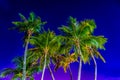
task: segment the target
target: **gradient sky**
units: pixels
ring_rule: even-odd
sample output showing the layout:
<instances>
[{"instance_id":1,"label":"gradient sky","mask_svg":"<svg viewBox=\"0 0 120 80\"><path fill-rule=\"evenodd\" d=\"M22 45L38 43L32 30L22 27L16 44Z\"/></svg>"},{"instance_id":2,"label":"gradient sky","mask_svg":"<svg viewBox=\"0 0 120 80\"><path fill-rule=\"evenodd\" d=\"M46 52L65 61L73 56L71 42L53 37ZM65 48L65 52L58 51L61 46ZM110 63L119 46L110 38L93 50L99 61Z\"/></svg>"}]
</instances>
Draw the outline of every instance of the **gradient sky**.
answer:
<instances>
[{"instance_id":1,"label":"gradient sky","mask_svg":"<svg viewBox=\"0 0 120 80\"><path fill-rule=\"evenodd\" d=\"M100 51L101 53L105 58L107 63L105 65L101 60L97 59L98 65L98 76L99 80L120 80L120 32L120 0L0 0L0 55L0 70L7 67L11 67L13 65L12 64L11 60L16 56L23 55L24 50L22 46L23 42L22 41L22 36L24 36L16 31L11 31L7 29L13 26L11 23L13 21L20 20L18 14L19 13L21 13L28 17L29 12L33 11L37 15L41 17L43 21L47 21L47 26L46 24L45 28L49 28L56 31L58 33L57 27L59 27L63 24L66 24L66 22L69 16L72 16L76 18L80 21L86 19L94 19L96 23L97 27L94 34L97 35L103 35L108 38L108 41L106 45L106 50L104 51ZM92 61L91 60L92 64L90 65L84 65L83 68L82 76L83 80L93 80L94 72L94 65ZM68 80L68 75L61 72L61 68L55 75L58 79L56 80ZM78 64L78 63L75 63L71 65L75 80L77 76ZM10 80L8 79L3 79L6 80Z\"/></svg>"}]
</instances>

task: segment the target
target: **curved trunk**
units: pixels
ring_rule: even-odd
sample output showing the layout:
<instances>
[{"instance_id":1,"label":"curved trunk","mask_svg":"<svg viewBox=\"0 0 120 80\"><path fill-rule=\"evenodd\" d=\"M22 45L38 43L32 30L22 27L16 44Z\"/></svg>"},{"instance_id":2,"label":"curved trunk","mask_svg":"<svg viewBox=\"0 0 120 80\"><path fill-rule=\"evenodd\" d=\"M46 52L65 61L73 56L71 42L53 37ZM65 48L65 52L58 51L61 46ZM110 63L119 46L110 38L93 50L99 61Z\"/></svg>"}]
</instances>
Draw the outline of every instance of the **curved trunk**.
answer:
<instances>
[{"instance_id":1,"label":"curved trunk","mask_svg":"<svg viewBox=\"0 0 120 80\"><path fill-rule=\"evenodd\" d=\"M91 55L93 59L95 67L95 71L94 80L97 80L97 63L92 53L91 54Z\"/></svg>"},{"instance_id":2,"label":"curved trunk","mask_svg":"<svg viewBox=\"0 0 120 80\"><path fill-rule=\"evenodd\" d=\"M72 72L70 66L68 68L70 75L70 80L73 80L73 77Z\"/></svg>"},{"instance_id":3,"label":"curved trunk","mask_svg":"<svg viewBox=\"0 0 120 80\"><path fill-rule=\"evenodd\" d=\"M78 75L78 80L81 80L81 76L82 66L82 60L80 58L79 62L79 66Z\"/></svg>"},{"instance_id":4,"label":"curved trunk","mask_svg":"<svg viewBox=\"0 0 120 80\"><path fill-rule=\"evenodd\" d=\"M24 54L24 58L23 65L23 75L22 80L26 80L26 59L27 55L28 47L30 36L31 35L28 35L28 39L26 43Z\"/></svg>"},{"instance_id":5,"label":"curved trunk","mask_svg":"<svg viewBox=\"0 0 120 80\"><path fill-rule=\"evenodd\" d=\"M41 80L43 80L45 71L46 65L46 59L47 55L45 53L45 59L43 69Z\"/></svg>"},{"instance_id":6,"label":"curved trunk","mask_svg":"<svg viewBox=\"0 0 120 80\"><path fill-rule=\"evenodd\" d=\"M79 61L79 65L78 76L78 80L81 80L81 76L82 68L82 57L83 59L82 53L80 47L80 45L78 45L78 49L77 50L79 55L80 55L79 59L80 57Z\"/></svg>"},{"instance_id":7,"label":"curved trunk","mask_svg":"<svg viewBox=\"0 0 120 80\"><path fill-rule=\"evenodd\" d=\"M55 80L55 78L51 69L48 63L48 68L51 76L52 78L52 80Z\"/></svg>"}]
</instances>

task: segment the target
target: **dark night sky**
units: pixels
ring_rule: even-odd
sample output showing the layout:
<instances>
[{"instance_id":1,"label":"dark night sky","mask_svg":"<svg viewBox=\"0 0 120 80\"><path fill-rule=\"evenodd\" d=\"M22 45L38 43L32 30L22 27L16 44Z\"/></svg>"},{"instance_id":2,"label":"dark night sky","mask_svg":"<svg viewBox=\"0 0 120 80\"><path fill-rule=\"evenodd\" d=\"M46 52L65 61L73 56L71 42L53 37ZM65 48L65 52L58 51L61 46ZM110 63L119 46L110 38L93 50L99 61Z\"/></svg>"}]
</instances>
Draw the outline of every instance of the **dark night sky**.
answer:
<instances>
[{"instance_id":1,"label":"dark night sky","mask_svg":"<svg viewBox=\"0 0 120 80\"><path fill-rule=\"evenodd\" d=\"M47 21L48 22L46 26L45 25L46 29L48 27L51 29L56 31L57 33L57 27L59 27L63 24L66 24L66 22L69 16L71 16L76 17L80 22L80 20L89 19L94 19L96 23L97 27L94 34L97 35L103 35L108 38L108 43L104 46L106 46L106 50L105 51L101 51L101 53L105 58L107 63L105 65L101 60L97 60L98 64L98 74L103 76L108 77L112 79L112 77L119 78L120 76L120 50L119 52L120 44L120 1L118 0L0 0L0 55L0 70L7 67L10 67L12 64L11 60L16 56L23 55L22 40L22 34L21 34L16 31L11 31L7 29L13 26L11 23L13 21L20 20L18 14L18 13L22 13L27 16L28 16L29 12L33 11L34 12L39 16L41 17L43 21ZM86 72L90 73L94 71L93 63L89 66L88 64L83 66L83 71ZM71 65L74 71L75 70L77 72L78 63L74 63L74 65ZM104 79L106 80L110 80L111 79ZM114 79L112 80L117 80L118 79Z\"/></svg>"}]
</instances>

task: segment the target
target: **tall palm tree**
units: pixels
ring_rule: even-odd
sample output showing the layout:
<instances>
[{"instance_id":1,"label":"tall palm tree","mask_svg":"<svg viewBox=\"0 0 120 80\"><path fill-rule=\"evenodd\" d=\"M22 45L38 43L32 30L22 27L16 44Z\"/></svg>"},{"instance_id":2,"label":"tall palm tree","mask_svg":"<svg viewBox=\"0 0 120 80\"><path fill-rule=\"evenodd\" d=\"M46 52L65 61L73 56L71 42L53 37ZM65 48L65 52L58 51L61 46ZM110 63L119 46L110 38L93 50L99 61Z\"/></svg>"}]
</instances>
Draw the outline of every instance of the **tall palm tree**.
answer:
<instances>
[{"instance_id":1,"label":"tall palm tree","mask_svg":"<svg viewBox=\"0 0 120 80\"><path fill-rule=\"evenodd\" d=\"M89 37L89 35L93 33L93 32L96 27L95 22L92 20L87 20L80 22L78 22L75 18L71 17L70 18L68 22L68 26L64 26L63 24L63 26L59 28L63 33L63 36L64 34L65 38L68 38L71 43L74 47L75 53L78 55L79 59L79 65L78 76L78 80L82 79L81 78L81 74L82 62L83 58L84 58L81 50L82 44L85 38Z\"/></svg>"},{"instance_id":2,"label":"tall palm tree","mask_svg":"<svg viewBox=\"0 0 120 80\"><path fill-rule=\"evenodd\" d=\"M40 59L40 67L41 67L43 71L42 70L42 75L41 80L43 80L46 66L48 66L48 68L52 77L52 80L56 80L55 79L49 65L50 63L50 58L55 54L57 54L61 43L60 39L61 40L60 36L56 36L54 32L49 30L47 31L45 31L37 36L35 36L31 37L30 43L35 47L32 49L31 50L33 51L33 55L36 55L34 54L39 55L35 57L37 60Z\"/></svg>"},{"instance_id":3,"label":"tall palm tree","mask_svg":"<svg viewBox=\"0 0 120 80\"><path fill-rule=\"evenodd\" d=\"M13 63L15 64L15 68L7 68L3 70L0 74L1 74L1 77L5 77L5 76L13 74L12 80L21 79L22 79L23 73L22 74L23 62L23 57L17 57L13 59ZM34 64L27 59L27 62L26 67L27 65L26 72L26 77L30 79L30 80L34 80L33 76L34 72L38 71L37 70L37 66L36 65L32 65Z\"/></svg>"},{"instance_id":4,"label":"tall palm tree","mask_svg":"<svg viewBox=\"0 0 120 80\"><path fill-rule=\"evenodd\" d=\"M31 36L32 35L40 32L41 28L45 23L46 22L42 22L40 18L41 17L35 16L36 15L32 12L31 11L29 18L28 19L23 15L20 13L19 15L21 19L21 21L18 21L12 22L16 27L13 28L16 29L19 31L24 33L24 37L25 41L24 40L25 44L24 58L23 65L23 76L22 80L26 80L26 60L28 48L29 40Z\"/></svg>"},{"instance_id":5,"label":"tall palm tree","mask_svg":"<svg viewBox=\"0 0 120 80\"><path fill-rule=\"evenodd\" d=\"M90 58L92 58L94 62L95 66L95 75L94 80L97 80L97 63L95 59L95 57L99 58L99 56L101 60L105 63L105 60L102 56L98 50L99 49L105 49L104 46L104 45L107 41L106 37L105 39L104 36L91 36L93 35L89 36L90 37L86 38L82 44L83 44L82 48L82 52L84 57L84 61L83 59L84 63L91 61L90 60Z\"/></svg>"}]
</instances>

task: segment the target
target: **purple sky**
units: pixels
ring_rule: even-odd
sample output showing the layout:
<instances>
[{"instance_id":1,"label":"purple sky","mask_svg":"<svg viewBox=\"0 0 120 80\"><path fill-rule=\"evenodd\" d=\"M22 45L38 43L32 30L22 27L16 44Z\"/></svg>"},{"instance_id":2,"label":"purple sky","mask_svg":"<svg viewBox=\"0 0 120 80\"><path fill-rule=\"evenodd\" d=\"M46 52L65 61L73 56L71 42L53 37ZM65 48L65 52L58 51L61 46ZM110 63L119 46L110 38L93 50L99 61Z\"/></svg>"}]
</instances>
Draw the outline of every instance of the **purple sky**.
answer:
<instances>
[{"instance_id":1,"label":"purple sky","mask_svg":"<svg viewBox=\"0 0 120 80\"><path fill-rule=\"evenodd\" d=\"M70 80L69 75L69 73L65 73L64 74L63 69L59 69L58 71L54 73L55 77L56 80ZM82 79L80 80L94 80L94 74L89 72L82 71ZM98 74L98 79L96 80L120 80L120 77L113 77L105 76L101 74ZM47 68L45 72L44 80L52 80L48 70ZM39 74L36 73L34 78L36 79L34 80L40 80L41 76L41 73ZM74 80L77 80L77 72L76 71L74 72L73 70L73 74ZM0 79L1 80L11 80L11 76L9 76L3 79Z\"/></svg>"},{"instance_id":2,"label":"purple sky","mask_svg":"<svg viewBox=\"0 0 120 80\"><path fill-rule=\"evenodd\" d=\"M56 80L70 80L69 73L70 72L64 73L64 72L62 68L59 68L61 69L57 69L59 70L55 72L53 70L53 74L54 74ZM82 70L82 75L81 80L94 80L94 72L90 72L88 71ZM106 76L102 74L98 73L98 75L97 80L120 80L120 77L116 77ZM74 66L73 64L71 67L72 69L74 80L77 80L77 68L72 66ZM52 80L49 72L47 68L45 71L45 73L44 80ZM35 80L40 80L42 73L38 73L38 75L36 72L34 76ZM11 76L7 76L6 78L2 79L0 79L1 80L11 80ZM54 68L52 65L51 68L52 69L54 70Z\"/></svg>"}]
</instances>

